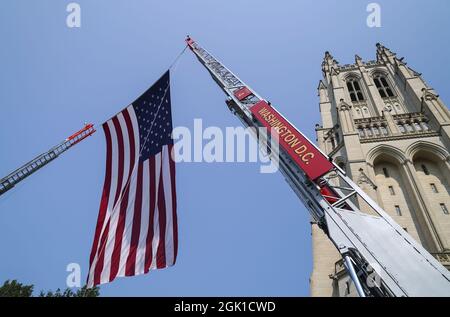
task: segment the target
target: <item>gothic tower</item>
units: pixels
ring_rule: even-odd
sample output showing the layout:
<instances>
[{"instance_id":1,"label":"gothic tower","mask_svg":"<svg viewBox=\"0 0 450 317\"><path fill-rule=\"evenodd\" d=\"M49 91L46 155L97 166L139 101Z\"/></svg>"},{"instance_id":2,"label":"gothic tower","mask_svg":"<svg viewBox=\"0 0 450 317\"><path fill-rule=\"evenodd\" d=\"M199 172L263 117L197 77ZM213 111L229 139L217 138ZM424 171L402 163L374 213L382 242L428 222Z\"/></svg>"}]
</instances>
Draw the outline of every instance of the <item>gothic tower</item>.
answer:
<instances>
[{"instance_id":1,"label":"gothic tower","mask_svg":"<svg viewBox=\"0 0 450 317\"><path fill-rule=\"evenodd\" d=\"M323 77L318 87L322 125L316 125L317 143L350 177L406 230L450 270L450 112L434 90L427 84L419 73L407 66L406 62L381 44L377 44L377 60L365 62L357 55L354 64L341 66L327 51L322 65ZM311 296L354 296L355 292L340 260L340 255L316 224L312 224L313 256L313 270L310 280ZM361 203L359 207L364 210L365 206Z\"/></svg>"}]
</instances>

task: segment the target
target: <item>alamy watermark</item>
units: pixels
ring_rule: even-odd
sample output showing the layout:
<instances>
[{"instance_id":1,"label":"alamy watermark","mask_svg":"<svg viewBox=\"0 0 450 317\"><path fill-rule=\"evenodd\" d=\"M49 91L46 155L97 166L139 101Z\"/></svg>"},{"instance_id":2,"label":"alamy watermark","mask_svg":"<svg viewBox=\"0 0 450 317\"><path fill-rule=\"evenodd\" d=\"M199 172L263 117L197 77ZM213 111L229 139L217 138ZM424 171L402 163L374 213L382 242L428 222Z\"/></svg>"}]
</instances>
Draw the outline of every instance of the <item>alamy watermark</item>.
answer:
<instances>
[{"instance_id":1,"label":"alamy watermark","mask_svg":"<svg viewBox=\"0 0 450 317\"><path fill-rule=\"evenodd\" d=\"M381 26L381 8L380 4L373 2L375 3L370 3L368 4L366 9L369 14L366 21L368 27L371 28L375 28L373 27L380 28Z\"/></svg>"},{"instance_id":2,"label":"alamy watermark","mask_svg":"<svg viewBox=\"0 0 450 317\"><path fill-rule=\"evenodd\" d=\"M69 13L66 18L66 23L67 27L72 28L80 28L81 26L81 7L78 3L74 2L70 3L66 6L66 11Z\"/></svg>"},{"instance_id":3,"label":"alamy watermark","mask_svg":"<svg viewBox=\"0 0 450 317\"><path fill-rule=\"evenodd\" d=\"M194 126L192 130L187 127L178 126L173 129L172 136L174 140L174 145L173 158L176 163L189 163L193 162L218 163L260 163L260 172L264 174L268 174L277 172L279 168L279 139L277 133L268 133L267 129L262 127L260 128L226 127L224 130L218 127L203 127L202 119L194 119Z\"/></svg>"},{"instance_id":4,"label":"alamy watermark","mask_svg":"<svg viewBox=\"0 0 450 317\"><path fill-rule=\"evenodd\" d=\"M72 288L77 287L77 288L81 287L81 268L79 264L77 263L69 263L66 267L66 272L70 272L69 273L66 279L66 283L67 287Z\"/></svg>"}]
</instances>

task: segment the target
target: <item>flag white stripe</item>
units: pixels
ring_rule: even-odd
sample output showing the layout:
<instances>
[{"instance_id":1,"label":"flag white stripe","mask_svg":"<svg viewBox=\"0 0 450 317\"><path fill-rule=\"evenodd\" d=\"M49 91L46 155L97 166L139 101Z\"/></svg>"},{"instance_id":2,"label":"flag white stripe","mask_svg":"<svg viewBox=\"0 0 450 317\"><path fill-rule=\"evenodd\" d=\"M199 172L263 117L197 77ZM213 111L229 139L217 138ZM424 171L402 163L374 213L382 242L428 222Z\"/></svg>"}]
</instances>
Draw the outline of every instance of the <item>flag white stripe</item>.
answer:
<instances>
[{"instance_id":1,"label":"flag white stripe","mask_svg":"<svg viewBox=\"0 0 450 317\"><path fill-rule=\"evenodd\" d=\"M138 247L136 255L136 259L135 274L143 274L145 267L145 261L146 243L149 221L150 223L149 215L150 201L149 203L150 196L148 192L150 185L149 172L149 168L150 160L148 160L143 163L143 174L142 187L143 187L142 196L141 224L139 239Z\"/></svg>"},{"instance_id":2,"label":"flag white stripe","mask_svg":"<svg viewBox=\"0 0 450 317\"><path fill-rule=\"evenodd\" d=\"M112 209L110 226L105 250L103 270L101 276L101 281L102 283L110 281L111 263L112 255L115 243L115 238L120 212L120 207L122 199L123 199L124 189L127 184L129 170L130 152L130 147L128 135L128 131L126 127L126 123L122 113L120 113L116 116L119 122L119 126L122 133L123 139L124 148L123 153L123 174L121 187L119 192L119 196L115 206ZM118 161L119 158L118 155L112 158Z\"/></svg>"},{"instance_id":3,"label":"flag white stripe","mask_svg":"<svg viewBox=\"0 0 450 317\"><path fill-rule=\"evenodd\" d=\"M110 191L106 213L99 239L98 246L93 262L90 268L88 285L93 286L94 282L94 273L97 266L99 260L99 256L102 250L106 248L106 239L102 245L102 237L106 229L106 227L109 222L112 212L112 207L114 203L116 192L118 177L118 146L118 141L117 132L111 119L107 123L111 136L111 180Z\"/></svg>"},{"instance_id":4,"label":"flag white stripe","mask_svg":"<svg viewBox=\"0 0 450 317\"><path fill-rule=\"evenodd\" d=\"M126 209L126 218L124 231L122 239L121 252L120 257L119 268L117 276L125 276L126 264L130 250L131 240L133 228L134 210L135 208L136 192L138 177L137 177L139 157L140 148L139 139L139 133L138 135L139 128L135 112L131 105L128 109L128 113L130 117L132 131L135 142L135 147L134 151L135 155L133 167L129 181L129 185L128 202Z\"/></svg>"},{"instance_id":5,"label":"flag white stripe","mask_svg":"<svg viewBox=\"0 0 450 317\"><path fill-rule=\"evenodd\" d=\"M155 207L153 224L154 228L154 231L152 243L152 262L149 270L156 268L156 256L160 238L159 215L158 200L159 186L159 182L161 166L161 152L155 155L155 186L154 190L155 194Z\"/></svg>"}]
</instances>

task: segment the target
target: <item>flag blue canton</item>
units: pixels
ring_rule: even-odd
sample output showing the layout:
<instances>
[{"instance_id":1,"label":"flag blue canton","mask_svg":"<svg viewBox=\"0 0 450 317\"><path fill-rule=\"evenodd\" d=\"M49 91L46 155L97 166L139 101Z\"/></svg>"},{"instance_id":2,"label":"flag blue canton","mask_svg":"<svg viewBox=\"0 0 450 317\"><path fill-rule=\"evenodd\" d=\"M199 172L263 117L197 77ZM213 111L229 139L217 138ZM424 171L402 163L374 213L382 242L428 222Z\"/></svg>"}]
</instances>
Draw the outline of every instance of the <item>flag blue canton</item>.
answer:
<instances>
[{"instance_id":1,"label":"flag blue canton","mask_svg":"<svg viewBox=\"0 0 450 317\"><path fill-rule=\"evenodd\" d=\"M132 104L136 114L139 127L140 146L141 150L140 161L142 162L161 151L164 145L174 144L171 136L172 130L171 102L170 95L170 76L168 70L161 78Z\"/></svg>"}]
</instances>

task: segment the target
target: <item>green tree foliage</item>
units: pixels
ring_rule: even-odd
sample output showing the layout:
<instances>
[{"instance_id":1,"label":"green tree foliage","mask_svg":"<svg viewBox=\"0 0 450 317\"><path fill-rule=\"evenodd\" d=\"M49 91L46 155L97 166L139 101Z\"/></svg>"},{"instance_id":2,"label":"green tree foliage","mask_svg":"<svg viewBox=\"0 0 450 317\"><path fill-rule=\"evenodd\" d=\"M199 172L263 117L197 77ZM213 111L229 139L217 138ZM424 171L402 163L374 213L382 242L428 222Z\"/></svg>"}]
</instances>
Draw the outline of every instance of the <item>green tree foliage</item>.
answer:
<instances>
[{"instance_id":1,"label":"green tree foliage","mask_svg":"<svg viewBox=\"0 0 450 317\"><path fill-rule=\"evenodd\" d=\"M32 285L25 285L21 283L17 282L17 280L8 280L4 282L4 283L0 288L0 297L31 297L32 295L34 286Z\"/></svg>"},{"instance_id":2,"label":"green tree foliage","mask_svg":"<svg viewBox=\"0 0 450 317\"><path fill-rule=\"evenodd\" d=\"M34 285L25 285L20 283L16 280L7 280L0 288L0 297L33 297L33 293ZM64 290L58 289L55 291L40 292L39 297L97 297L100 295L99 291L99 287L87 288L87 286L83 286L83 287L75 291L68 288Z\"/></svg>"},{"instance_id":3,"label":"green tree foliage","mask_svg":"<svg viewBox=\"0 0 450 317\"><path fill-rule=\"evenodd\" d=\"M62 291L58 288L55 292L49 291L45 294L42 290L38 297L98 297L99 295L99 287L89 288L86 287L88 286L83 286L83 287L79 289L75 292L68 288L63 291Z\"/></svg>"}]
</instances>

